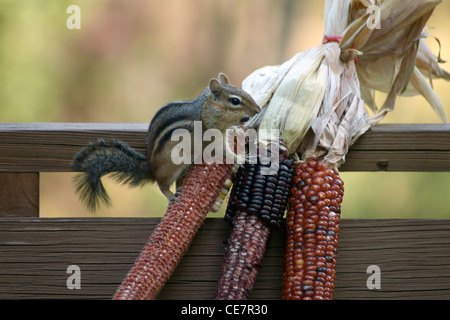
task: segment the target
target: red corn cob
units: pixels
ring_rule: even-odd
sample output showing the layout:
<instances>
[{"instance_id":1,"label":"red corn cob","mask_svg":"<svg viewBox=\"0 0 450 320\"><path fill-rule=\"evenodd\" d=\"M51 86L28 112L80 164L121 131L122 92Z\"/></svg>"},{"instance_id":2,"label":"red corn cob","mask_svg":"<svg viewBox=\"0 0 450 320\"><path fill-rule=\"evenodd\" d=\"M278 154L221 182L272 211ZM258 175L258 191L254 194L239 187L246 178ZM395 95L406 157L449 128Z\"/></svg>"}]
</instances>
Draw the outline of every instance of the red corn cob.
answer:
<instances>
[{"instance_id":1,"label":"red corn cob","mask_svg":"<svg viewBox=\"0 0 450 320\"><path fill-rule=\"evenodd\" d=\"M284 259L282 299L332 299L334 291L338 237L340 217L340 208L344 191L343 183L337 172L325 168L322 163L311 160L295 167L291 196L289 200L287 216L287 231L286 250Z\"/></svg>"},{"instance_id":2,"label":"red corn cob","mask_svg":"<svg viewBox=\"0 0 450 320\"><path fill-rule=\"evenodd\" d=\"M222 300L243 300L248 298L254 284L266 248L266 244L271 230L280 228L283 218L289 192L292 173L292 160L282 159L278 172L274 175L261 175L259 171L261 164L247 164L239 170L229 200L226 215L227 220L232 221L233 225L228 241L222 273L218 283L215 299Z\"/></svg>"},{"instance_id":3,"label":"red corn cob","mask_svg":"<svg viewBox=\"0 0 450 320\"><path fill-rule=\"evenodd\" d=\"M221 164L201 165L192 165L190 170L183 182L182 188L175 200L171 201L163 218L149 238L133 266L114 295L113 299L119 300L133 300L154 299L178 264L217 198L225 181L231 178L231 166Z\"/></svg>"}]
</instances>

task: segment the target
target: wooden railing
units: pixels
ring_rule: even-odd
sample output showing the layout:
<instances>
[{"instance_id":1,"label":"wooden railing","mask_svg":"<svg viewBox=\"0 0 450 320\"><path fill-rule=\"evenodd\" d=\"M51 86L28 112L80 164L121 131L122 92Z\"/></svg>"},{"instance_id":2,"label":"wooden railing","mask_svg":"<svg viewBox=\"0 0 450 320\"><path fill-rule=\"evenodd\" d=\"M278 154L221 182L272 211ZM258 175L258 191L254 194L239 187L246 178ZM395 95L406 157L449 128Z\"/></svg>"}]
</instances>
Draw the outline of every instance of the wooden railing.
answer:
<instances>
[{"instance_id":1,"label":"wooden railing","mask_svg":"<svg viewBox=\"0 0 450 320\"><path fill-rule=\"evenodd\" d=\"M101 137L121 139L143 152L147 124L1 123L0 128L0 299L31 298L90 298L109 299L135 260L160 218L39 218L39 172L70 172L70 162L76 152L90 141ZM350 220L342 219L341 226L335 299L388 299L392 298L439 299L450 299L450 220ZM350 150L341 171L450 171L450 125L379 125L366 132ZM223 259L224 241L228 236L230 226L221 219L208 218L180 264L160 294L160 299L212 299ZM251 299L276 299L280 298L282 261L284 246L284 232L272 233ZM66 268L76 264L80 269L81 289L68 289L66 282L69 276ZM381 290L367 288L368 268L371 264L380 267Z\"/></svg>"}]
</instances>

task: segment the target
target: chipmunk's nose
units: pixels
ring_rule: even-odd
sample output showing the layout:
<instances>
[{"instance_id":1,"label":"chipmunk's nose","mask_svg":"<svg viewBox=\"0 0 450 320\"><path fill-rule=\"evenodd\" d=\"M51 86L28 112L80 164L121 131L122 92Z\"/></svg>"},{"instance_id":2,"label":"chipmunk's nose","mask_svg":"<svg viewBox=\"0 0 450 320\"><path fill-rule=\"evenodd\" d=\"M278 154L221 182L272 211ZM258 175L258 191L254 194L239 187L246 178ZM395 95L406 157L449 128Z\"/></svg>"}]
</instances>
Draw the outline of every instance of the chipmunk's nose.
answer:
<instances>
[{"instance_id":1,"label":"chipmunk's nose","mask_svg":"<svg viewBox=\"0 0 450 320\"><path fill-rule=\"evenodd\" d=\"M249 121L250 118L247 116L243 118L239 121L242 123L246 123L245 122Z\"/></svg>"}]
</instances>

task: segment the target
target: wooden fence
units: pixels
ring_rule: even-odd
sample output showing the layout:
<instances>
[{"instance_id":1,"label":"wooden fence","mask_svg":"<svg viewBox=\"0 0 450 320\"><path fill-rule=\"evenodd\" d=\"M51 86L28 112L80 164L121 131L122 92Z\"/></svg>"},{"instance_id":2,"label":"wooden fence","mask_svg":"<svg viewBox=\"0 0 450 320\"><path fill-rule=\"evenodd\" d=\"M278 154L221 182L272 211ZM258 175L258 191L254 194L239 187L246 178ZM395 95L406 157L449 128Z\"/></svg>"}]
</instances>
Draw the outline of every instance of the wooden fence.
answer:
<instances>
[{"instance_id":1,"label":"wooden fence","mask_svg":"<svg viewBox=\"0 0 450 320\"><path fill-rule=\"evenodd\" d=\"M39 172L70 172L69 164L75 153L90 141L100 137L121 139L143 152L147 124L1 123L0 128L0 299L67 298L110 299L125 275L133 264L148 237L160 218L39 218ZM342 219L341 226L335 299L450 299L450 220L400 220L392 219L350 220ZM371 129L351 148L342 171L450 171L450 125L379 125ZM209 218L202 227L180 264L160 294L159 299L212 299L223 261L224 245L230 226L221 219ZM284 232L272 233L251 299L280 299L282 258L284 247ZM71 265L78 265L81 273L81 289L68 289L66 281L70 275L66 269ZM380 268L381 289L367 288L368 269L373 264Z\"/></svg>"}]
</instances>

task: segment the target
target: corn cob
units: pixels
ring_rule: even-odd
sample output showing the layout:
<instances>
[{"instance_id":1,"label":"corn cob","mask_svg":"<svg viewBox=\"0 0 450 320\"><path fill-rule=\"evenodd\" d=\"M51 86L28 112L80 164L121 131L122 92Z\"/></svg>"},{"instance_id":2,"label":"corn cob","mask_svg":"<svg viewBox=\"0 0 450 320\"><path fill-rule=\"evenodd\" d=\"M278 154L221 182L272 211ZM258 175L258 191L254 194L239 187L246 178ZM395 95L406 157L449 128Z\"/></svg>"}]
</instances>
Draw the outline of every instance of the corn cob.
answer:
<instances>
[{"instance_id":1,"label":"corn cob","mask_svg":"<svg viewBox=\"0 0 450 320\"><path fill-rule=\"evenodd\" d=\"M265 252L266 246L271 230L280 229L283 225L283 218L289 194L293 167L293 161L289 159L282 159L277 172L273 175L262 175L259 170L264 166L260 163L254 164L245 164L237 173L226 211L225 219L233 224L227 245L222 273L218 283L215 299L222 300L243 300L248 298L253 286L262 260Z\"/></svg>"},{"instance_id":2,"label":"corn cob","mask_svg":"<svg viewBox=\"0 0 450 320\"><path fill-rule=\"evenodd\" d=\"M225 214L225 220L232 222L235 215L238 211L246 212L250 215L256 215L271 229L280 229L282 226L284 213L289 193L293 168L293 160L286 159L281 162L277 174L273 175L262 175L259 171L262 165L260 163L256 164L247 164L239 170L236 179Z\"/></svg>"},{"instance_id":3,"label":"corn cob","mask_svg":"<svg viewBox=\"0 0 450 320\"><path fill-rule=\"evenodd\" d=\"M213 206L225 182L231 178L231 166L218 164L205 165L207 164L197 165L193 164L183 183L182 188L178 190L176 199L171 201L165 214L145 245L135 263L117 290L113 298L117 300L133 300L154 299L162 287L175 269L210 210Z\"/></svg>"},{"instance_id":4,"label":"corn cob","mask_svg":"<svg viewBox=\"0 0 450 320\"><path fill-rule=\"evenodd\" d=\"M343 182L334 170L326 169L323 163L310 160L295 167L293 182L288 206L286 236L286 250L284 259L282 299L333 299L338 239L340 216L340 206L342 202L344 191Z\"/></svg>"},{"instance_id":5,"label":"corn cob","mask_svg":"<svg viewBox=\"0 0 450 320\"><path fill-rule=\"evenodd\" d=\"M270 234L270 228L265 225L256 215L250 215L243 211L238 211L233 220L234 224L228 240L227 248L225 252L225 259L222 274L219 280L215 297L216 300L247 300L253 287L259 268L265 252L266 244Z\"/></svg>"}]
</instances>

